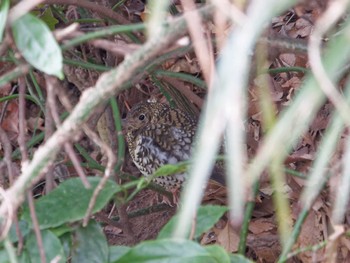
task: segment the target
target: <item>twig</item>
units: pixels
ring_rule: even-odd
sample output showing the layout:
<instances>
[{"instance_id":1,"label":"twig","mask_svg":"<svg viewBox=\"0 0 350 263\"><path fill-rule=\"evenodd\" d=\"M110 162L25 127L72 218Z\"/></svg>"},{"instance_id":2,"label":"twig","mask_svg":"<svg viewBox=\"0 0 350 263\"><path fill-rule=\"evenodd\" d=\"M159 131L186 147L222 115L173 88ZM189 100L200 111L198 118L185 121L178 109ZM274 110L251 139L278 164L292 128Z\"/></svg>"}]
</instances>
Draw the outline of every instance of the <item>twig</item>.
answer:
<instances>
[{"instance_id":1,"label":"twig","mask_svg":"<svg viewBox=\"0 0 350 263\"><path fill-rule=\"evenodd\" d=\"M189 237L189 240L193 240L194 236L195 236L196 224L196 216L192 218L192 222L191 229Z\"/></svg>"},{"instance_id":2,"label":"twig","mask_svg":"<svg viewBox=\"0 0 350 263\"><path fill-rule=\"evenodd\" d=\"M6 164L8 172L9 178L9 183L10 187L13 184L14 180L14 174L12 160L11 162L12 148L11 143L7 135L0 125L0 140L3 146L4 152L4 161ZM19 253L22 250L23 246L23 236L21 232L19 227L17 213L13 213L13 220L15 224L16 233L18 237L18 244L17 248ZM8 220L10 224L11 226L11 220ZM12 218L12 216L8 218ZM6 231L3 232L6 233Z\"/></svg>"},{"instance_id":3,"label":"twig","mask_svg":"<svg viewBox=\"0 0 350 263\"><path fill-rule=\"evenodd\" d=\"M41 261L42 263L46 263L45 248L44 250L43 242L39 226L39 223L35 212L34 199L32 194L30 190L27 191L27 196L30 213L33 224L33 227L37 241L38 248L40 256Z\"/></svg>"},{"instance_id":4,"label":"twig","mask_svg":"<svg viewBox=\"0 0 350 263\"><path fill-rule=\"evenodd\" d=\"M14 182L14 177L13 168L11 160L12 148L11 143L6 133L2 128L0 125L0 139L4 152L4 156L3 161L5 162L8 172L9 177L9 181L10 185Z\"/></svg>"},{"instance_id":5,"label":"twig","mask_svg":"<svg viewBox=\"0 0 350 263\"><path fill-rule=\"evenodd\" d=\"M119 111L116 99L110 99L110 106L105 112L107 124L111 145L112 151L118 153L118 162L115 167L115 171L119 174L121 170L124 160L125 151L125 147L124 138L122 132L120 112ZM123 227L122 228L124 232L133 244L135 241L135 235L132 229L127 213L127 206L125 200L121 202L119 201L122 194L118 193L115 198L115 203L120 218L120 222ZM116 178L119 184L121 180L119 176ZM118 134L116 138L115 134L117 130ZM113 134L114 136L110 136Z\"/></svg>"},{"instance_id":6,"label":"twig","mask_svg":"<svg viewBox=\"0 0 350 263\"><path fill-rule=\"evenodd\" d=\"M110 147L99 138L96 133L95 133L86 125L84 125L84 131L89 137L91 139L99 146L104 154L106 154L108 160L107 163L103 178L102 179L97 186L94 191L90 201L89 204L86 214L83 220L83 227L87 226L88 222L93 210L97 198L99 194L102 190L107 182L107 181L114 172L113 167L116 161L115 154L114 156L113 152Z\"/></svg>"},{"instance_id":7,"label":"twig","mask_svg":"<svg viewBox=\"0 0 350 263\"><path fill-rule=\"evenodd\" d=\"M5 34L5 36L0 45L0 56L2 56L6 51L7 53L8 49L11 39L10 41L10 36L9 34Z\"/></svg>"},{"instance_id":8,"label":"twig","mask_svg":"<svg viewBox=\"0 0 350 263\"><path fill-rule=\"evenodd\" d=\"M19 134L18 138L19 146L21 153L22 160L21 165L21 169L22 171L26 169L28 162L28 155L26 147L25 132L26 125L25 114L25 94L26 88L25 81L22 76L19 80ZM27 196L29 207L31 217L33 225L34 232L36 237L40 258L42 263L46 263L45 251L44 249L42 237L40 231L39 223L35 211L34 200L32 194L31 189L27 189Z\"/></svg>"},{"instance_id":9,"label":"twig","mask_svg":"<svg viewBox=\"0 0 350 263\"><path fill-rule=\"evenodd\" d=\"M44 141L48 140L48 138L50 138L54 131L54 122L55 118L53 118L53 112L55 112L54 89L52 82L49 77L45 76L47 91L47 102L45 105L45 136ZM54 168L53 164L51 164L47 167L47 171L45 174L45 192L48 193L54 189Z\"/></svg>"},{"instance_id":10,"label":"twig","mask_svg":"<svg viewBox=\"0 0 350 263\"><path fill-rule=\"evenodd\" d=\"M185 12L184 15L189 29L189 33L193 42L194 49L199 62L199 64L203 73L203 76L208 86L211 86L212 78L214 71L214 66L213 51L208 48L207 41L203 34L201 18L199 14L195 12L194 13L188 12L197 9L193 1L194 0L180 0Z\"/></svg>"},{"instance_id":11,"label":"twig","mask_svg":"<svg viewBox=\"0 0 350 263\"><path fill-rule=\"evenodd\" d=\"M94 47L104 49L115 54L116 55L120 55L124 56L130 54L136 50L139 46L135 44L120 44L116 45L116 43L112 41L101 39L95 39L97 40L93 40L89 41Z\"/></svg>"},{"instance_id":12,"label":"twig","mask_svg":"<svg viewBox=\"0 0 350 263\"><path fill-rule=\"evenodd\" d=\"M9 10L8 20L8 24L11 24L16 20L22 16L28 13L38 5L43 2L45 1L43 0L23 0L25 1L20 1L18 4L11 8L10 12Z\"/></svg>"},{"instance_id":13,"label":"twig","mask_svg":"<svg viewBox=\"0 0 350 263\"><path fill-rule=\"evenodd\" d=\"M338 0L330 2L329 6L327 9L318 20L314 30L310 37L308 49L309 61L311 68L317 82L322 90L327 96L339 113L342 118L347 125L350 125L350 120L349 116L350 108L337 89L330 79L323 65L321 57L321 46L322 36L330 29L332 25L336 23L341 16L346 12L349 0Z\"/></svg>"},{"instance_id":14,"label":"twig","mask_svg":"<svg viewBox=\"0 0 350 263\"><path fill-rule=\"evenodd\" d=\"M84 171L81 165L80 166L80 162L79 158L75 152L73 147L71 143L65 143L64 146L65 151L68 155L75 169L83 184L85 188L90 188L91 186L88 180L87 181L87 176Z\"/></svg>"},{"instance_id":15,"label":"twig","mask_svg":"<svg viewBox=\"0 0 350 263\"><path fill-rule=\"evenodd\" d=\"M8 234L9 231L12 224L12 220L11 220L13 217L15 209L13 208L12 203L5 191L0 187L0 196L2 200L1 206L4 206L4 215L1 217L3 218L5 222L0 222L2 223L1 226L4 225L1 229L0 236L0 240L4 240L4 239Z\"/></svg>"},{"instance_id":16,"label":"twig","mask_svg":"<svg viewBox=\"0 0 350 263\"><path fill-rule=\"evenodd\" d=\"M176 79L175 79L168 77L160 77L162 78L167 82L170 84L184 95L191 101L195 104L200 108L202 108L203 103L203 99L201 98L184 85L184 83Z\"/></svg>"},{"instance_id":17,"label":"twig","mask_svg":"<svg viewBox=\"0 0 350 263\"><path fill-rule=\"evenodd\" d=\"M56 103L55 99L56 97L56 93L55 88L57 88L57 81L55 78L47 76L46 79L47 88L48 92L48 96L47 105L49 105L51 114L55 122L57 127L62 124L61 123L60 118L58 112ZM66 152L71 160L74 167L83 183L86 188L90 188L91 186L80 164L78 156L76 155L72 146L70 142L66 142L65 144L64 142L64 148ZM52 176L52 180L54 179Z\"/></svg>"},{"instance_id":18,"label":"twig","mask_svg":"<svg viewBox=\"0 0 350 263\"><path fill-rule=\"evenodd\" d=\"M294 251L289 253L286 258L287 259L289 259L297 255L308 251L312 251L314 252L326 246L328 242L328 240L325 240L315 245L311 246L303 247L299 248Z\"/></svg>"},{"instance_id":19,"label":"twig","mask_svg":"<svg viewBox=\"0 0 350 263\"><path fill-rule=\"evenodd\" d=\"M26 106L25 99L25 89L26 91L25 81L23 77L19 79L19 132L18 141L21 154L22 158L22 170L24 165L25 166L28 161L28 155L26 147L25 132L26 127L25 112L25 104Z\"/></svg>"},{"instance_id":20,"label":"twig","mask_svg":"<svg viewBox=\"0 0 350 263\"><path fill-rule=\"evenodd\" d=\"M159 35L152 38L131 55L126 57L122 63L115 69L101 75L95 86L95 87L85 90L75 108L65 121L47 141L34 154L32 160L16 181L13 186L6 191L13 207L16 208L20 205L24 198L23 194L26 188L40 179L41 174L50 161L54 159L63 144L73 138L81 126L89 117L94 109L123 89L123 85L134 75L137 70L144 66L157 56L163 50L173 43L179 37L183 35L186 28L183 17L179 17L171 22ZM203 14L208 17L212 10L210 7L202 9ZM6 206L0 205L0 217L6 212Z\"/></svg>"},{"instance_id":21,"label":"twig","mask_svg":"<svg viewBox=\"0 0 350 263\"><path fill-rule=\"evenodd\" d=\"M0 88L2 87L9 82L14 79L24 75L28 73L31 66L27 64L24 64L20 65L9 72L4 74L1 76L0 77Z\"/></svg>"},{"instance_id":22,"label":"twig","mask_svg":"<svg viewBox=\"0 0 350 263\"><path fill-rule=\"evenodd\" d=\"M97 13L103 17L106 17L118 22L120 24L129 24L130 22L122 16L119 14L108 8L93 2L91 2L84 0L47 0L43 3L50 4L59 4L72 5L79 6L84 8L89 9Z\"/></svg>"}]
</instances>

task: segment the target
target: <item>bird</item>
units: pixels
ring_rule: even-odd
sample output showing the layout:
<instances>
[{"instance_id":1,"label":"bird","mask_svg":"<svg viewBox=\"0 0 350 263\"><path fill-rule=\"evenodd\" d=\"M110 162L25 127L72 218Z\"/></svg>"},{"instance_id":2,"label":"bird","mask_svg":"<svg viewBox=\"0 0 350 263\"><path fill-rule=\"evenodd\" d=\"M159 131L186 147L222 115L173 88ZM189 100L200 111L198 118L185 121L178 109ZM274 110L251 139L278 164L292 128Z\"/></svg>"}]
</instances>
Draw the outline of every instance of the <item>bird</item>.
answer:
<instances>
[{"instance_id":1,"label":"bird","mask_svg":"<svg viewBox=\"0 0 350 263\"><path fill-rule=\"evenodd\" d=\"M125 135L129 151L133 161L136 166L144 176L151 176L160 167L167 164L176 164L180 162L187 161L191 158L197 127L197 120L178 108L174 108L166 104L158 102L141 102L132 107L123 122L125 125ZM176 174L156 177L153 179L155 183L163 187L167 190L173 193L175 204L177 201L176 194L186 180L187 172L181 172Z\"/></svg>"}]
</instances>

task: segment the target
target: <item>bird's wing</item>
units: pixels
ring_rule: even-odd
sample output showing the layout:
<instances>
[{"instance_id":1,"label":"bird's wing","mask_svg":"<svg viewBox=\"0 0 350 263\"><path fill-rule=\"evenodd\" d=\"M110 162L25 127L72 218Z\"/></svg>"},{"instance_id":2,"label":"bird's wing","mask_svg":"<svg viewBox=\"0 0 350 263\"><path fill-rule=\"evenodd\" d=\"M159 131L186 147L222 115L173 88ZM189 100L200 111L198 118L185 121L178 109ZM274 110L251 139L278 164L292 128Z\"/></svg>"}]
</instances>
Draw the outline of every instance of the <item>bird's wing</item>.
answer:
<instances>
[{"instance_id":1,"label":"bird's wing","mask_svg":"<svg viewBox=\"0 0 350 263\"><path fill-rule=\"evenodd\" d=\"M159 166L166 164L173 164L190 159L192 137L182 130L166 124L158 125L156 128L152 127L144 130L137 135L135 142L134 158L136 162L140 164L139 168L142 166L146 166L148 171L154 172Z\"/></svg>"}]
</instances>

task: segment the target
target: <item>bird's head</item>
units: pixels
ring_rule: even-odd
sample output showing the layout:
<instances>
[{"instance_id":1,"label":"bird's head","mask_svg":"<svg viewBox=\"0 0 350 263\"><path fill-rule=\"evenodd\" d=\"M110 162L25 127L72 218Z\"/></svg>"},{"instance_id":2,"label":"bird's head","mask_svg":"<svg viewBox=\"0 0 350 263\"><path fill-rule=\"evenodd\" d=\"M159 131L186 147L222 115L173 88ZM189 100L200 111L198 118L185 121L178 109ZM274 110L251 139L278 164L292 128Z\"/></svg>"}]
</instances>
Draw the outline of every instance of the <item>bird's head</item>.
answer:
<instances>
[{"instance_id":1,"label":"bird's head","mask_svg":"<svg viewBox=\"0 0 350 263\"><path fill-rule=\"evenodd\" d=\"M144 102L138 104L131 108L126 117L123 121L123 125L126 132L130 132L139 130L146 126L152 122L154 122L157 114L156 113L159 103Z\"/></svg>"}]
</instances>

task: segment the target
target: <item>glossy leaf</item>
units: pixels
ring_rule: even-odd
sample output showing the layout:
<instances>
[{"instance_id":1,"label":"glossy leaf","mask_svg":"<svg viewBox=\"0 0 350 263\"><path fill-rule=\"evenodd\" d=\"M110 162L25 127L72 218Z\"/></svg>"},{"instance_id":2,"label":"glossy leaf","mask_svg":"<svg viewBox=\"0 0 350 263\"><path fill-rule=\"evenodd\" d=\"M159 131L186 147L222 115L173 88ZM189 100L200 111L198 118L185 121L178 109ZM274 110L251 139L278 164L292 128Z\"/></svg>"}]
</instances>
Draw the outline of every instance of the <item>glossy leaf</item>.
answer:
<instances>
[{"instance_id":1,"label":"glossy leaf","mask_svg":"<svg viewBox=\"0 0 350 263\"><path fill-rule=\"evenodd\" d=\"M87 210L91 198L94 190L100 181L101 177L87 177L92 187L90 189L86 189L79 178L72 178L65 181L47 195L36 200L35 205L36 212L41 229L56 227L68 222L72 222L83 219ZM119 191L120 187L112 180L108 180L104 188L100 193L96 201L93 212L97 212L103 208L115 193ZM23 218L28 221L31 221L28 207L26 207L23 214Z\"/></svg>"},{"instance_id":2,"label":"glossy leaf","mask_svg":"<svg viewBox=\"0 0 350 263\"><path fill-rule=\"evenodd\" d=\"M198 210L198 212L196 218L196 226L194 238L196 238L203 234L203 233L211 228L223 215L228 209L227 207L219 206L215 206L210 205L206 206L201 206ZM166 224L160 232L158 236L158 239L171 237L178 220L178 216L176 215Z\"/></svg>"},{"instance_id":3,"label":"glossy leaf","mask_svg":"<svg viewBox=\"0 0 350 263\"><path fill-rule=\"evenodd\" d=\"M9 7L9 0L1 0L0 7L0 42L2 42L4 29L5 29L6 23Z\"/></svg>"},{"instance_id":4,"label":"glossy leaf","mask_svg":"<svg viewBox=\"0 0 350 263\"><path fill-rule=\"evenodd\" d=\"M72 263L90 262L99 263L103 263L107 262L109 253L107 241L105 236L100 226L96 222L92 221L85 227L80 227L76 230L75 234L73 247L72 254Z\"/></svg>"},{"instance_id":5,"label":"glossy leaf","mask_svg":"<svg viewBox=\"0 0 350 263\"><path fill-rule=\"evenodd\" d=\"M13 35L17 46L23 56L31 65L47 74L56 76L61 79L63 78L63 62L61 50L48 26L40 19L30 14L26 14L13 22L12 29Z\"/></svg>"}]
</instances>

